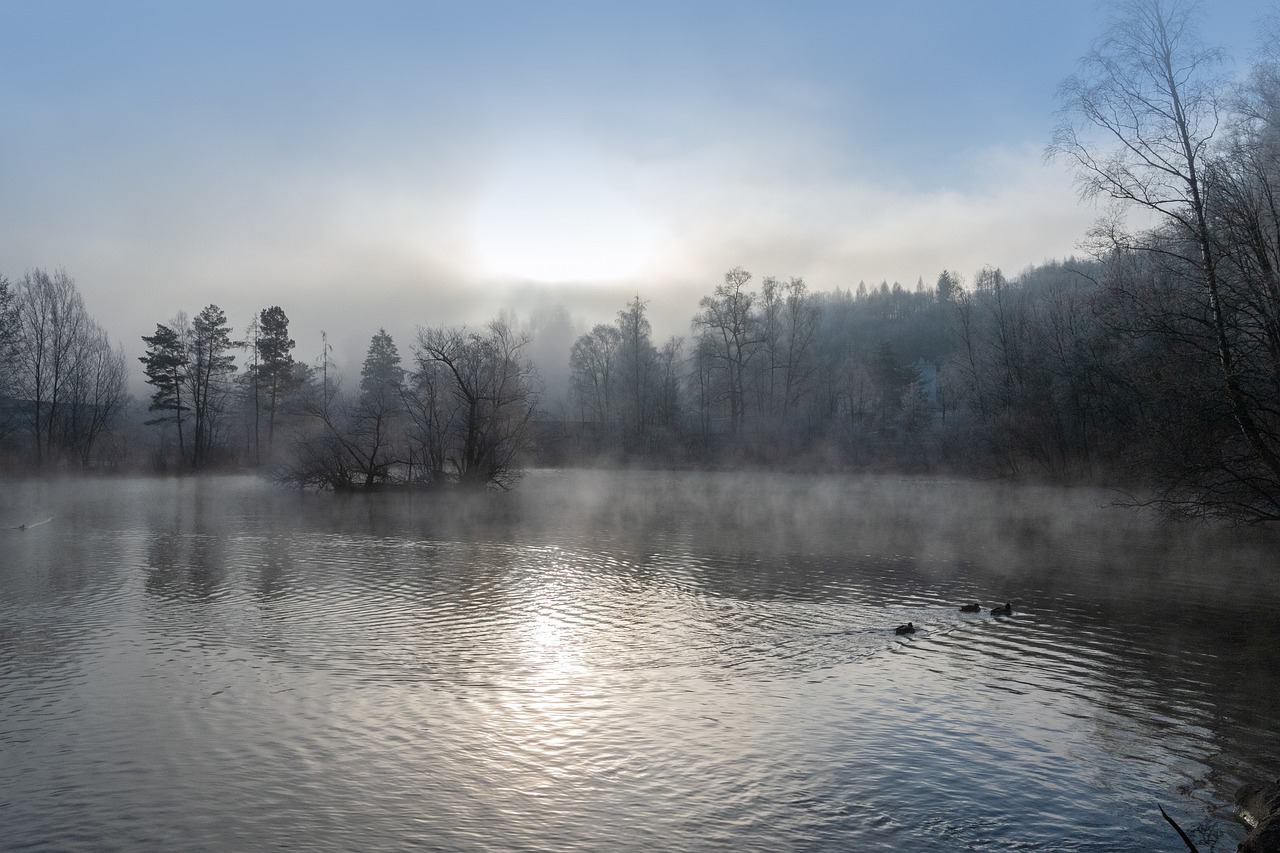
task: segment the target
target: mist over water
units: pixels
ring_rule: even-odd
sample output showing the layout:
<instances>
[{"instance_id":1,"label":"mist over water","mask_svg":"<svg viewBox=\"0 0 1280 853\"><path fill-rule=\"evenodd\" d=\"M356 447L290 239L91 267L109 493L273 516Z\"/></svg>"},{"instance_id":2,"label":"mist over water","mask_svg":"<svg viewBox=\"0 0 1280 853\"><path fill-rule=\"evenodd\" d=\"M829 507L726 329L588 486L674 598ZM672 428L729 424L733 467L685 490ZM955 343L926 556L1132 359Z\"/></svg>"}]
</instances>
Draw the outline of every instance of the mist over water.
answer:
<instances>
[{"instance_id":1,"label":"mist over water","mask_svg":"<svg viewBox=\"0 0 1280 853\"><path fill-rule=\"evenodd\" d=\"M284 492L246 478L19 483L0 496L0 527L51 518L48 525L0 532L0 822L13 849L403 849L1176 850L1177 840L1154 807L1161 802L1206 849L1231 850L1245 831L1227 807L1236 784L1280 774L1280 630L1274 625L1276 538L1264 531L1170 525L1109 505L1106 493L913 479L628 472L533 472L514 493L338 496ZM987 611L1008 600L1016 615L998 620ZM893 627L910 620L919 632L898 638ZM985 605L977 616L957 612L969 600Z\"/></svg>"}]
</instances>

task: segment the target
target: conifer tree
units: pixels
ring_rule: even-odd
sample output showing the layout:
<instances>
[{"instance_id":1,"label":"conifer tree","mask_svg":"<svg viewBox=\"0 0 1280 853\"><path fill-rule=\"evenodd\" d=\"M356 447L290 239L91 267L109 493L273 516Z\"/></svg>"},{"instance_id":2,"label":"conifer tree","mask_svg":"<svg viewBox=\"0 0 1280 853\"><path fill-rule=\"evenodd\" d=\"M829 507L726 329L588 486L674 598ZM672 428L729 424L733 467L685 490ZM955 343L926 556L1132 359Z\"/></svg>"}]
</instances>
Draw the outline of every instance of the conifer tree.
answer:
<instances>
[{"instance_id":1,"label":"conifer tree","mask_svg":"<svg viewBox=\"0 0 1280 853\"><path fill-rule=\"evenodd\" d=\"M146 421L147 425L175 422L180 454L185 458L186 453L183 426L183 413L191 408L183 402L183 388L187 380L188 361L180 336L169 326L157 324L156 334L141 337L147 347L146 355L138 359L143 363L148 383L156 388L152 395L149 410L163 413L152 420Z\"/></svg>"}]
</instances>

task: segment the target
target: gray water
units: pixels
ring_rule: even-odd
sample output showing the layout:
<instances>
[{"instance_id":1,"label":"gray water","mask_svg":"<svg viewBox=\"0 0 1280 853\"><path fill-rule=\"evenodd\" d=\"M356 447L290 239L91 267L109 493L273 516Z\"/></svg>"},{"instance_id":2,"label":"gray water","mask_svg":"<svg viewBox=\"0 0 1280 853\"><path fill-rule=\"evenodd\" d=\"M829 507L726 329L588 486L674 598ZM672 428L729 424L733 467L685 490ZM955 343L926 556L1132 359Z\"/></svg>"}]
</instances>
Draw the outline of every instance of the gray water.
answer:
<instances>
[{"instance_id":1,"label":"gray water","mask_svg":"<svg viewBox=\"0 0 1280 853\"><path fill-rule=\"evenodd\" d=\"M1246 831L1228 804L1240 781L1280 776L1280 634L1276 621L1278 550L1274 534L1170 525L1108 504L1106 494L939 481L706 474L534 473L513 494L332 496L291 494L246 478L4 484L0 526L52 519L27 530L0 530L0 848L11 850L1181 850L1155 806L1161 803L1208 850L1232 850ZM984 611L1008 600L1016 615L1000 620ZM982 615L959 614L958 603L982 601ZM919 633L898 638L892 628L909 620Z\"/></svg>"}]
</instances>

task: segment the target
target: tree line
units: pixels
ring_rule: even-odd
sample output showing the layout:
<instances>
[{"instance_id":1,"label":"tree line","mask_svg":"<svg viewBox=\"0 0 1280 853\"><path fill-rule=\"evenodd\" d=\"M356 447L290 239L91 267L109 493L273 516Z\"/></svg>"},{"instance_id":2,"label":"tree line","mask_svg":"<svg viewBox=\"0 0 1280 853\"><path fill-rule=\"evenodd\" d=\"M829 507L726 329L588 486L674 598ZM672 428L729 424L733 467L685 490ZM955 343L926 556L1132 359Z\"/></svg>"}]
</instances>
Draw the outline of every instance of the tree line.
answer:
<instances>
[{"instance_id":1,"label":"tree line","mask_svg":"<svg viewBox=\"0 0 1280 853\"><path fill-rule=\"evenodd\" d=\"M127 402L127 366L122 349L111 347L107 334L89 315L73 280L63 270L52 273L37 269L29 272L14 283L0 274L0 445L6 458L22 457L38 467L59 464L85 466L120 454L115 426Z\"/></svg>"},{"instance_id":2,"label":"tree line","mask_svg":"<svg viewBox=\"0 0 1280 853\"><path fill-rule=\"evenodd\" d=\"M579 333L568 349L569 391L548 399L527 354L539 330L506 317L480 327L420 327L405 361L385 331L372 336L356 387L344 388L325 343L316 363L297 362L283 309L263 309L238 341L216 305L158 326L146 342L148 453L155 467L265 466L287 482L330 488L374 488L400 484L480 483L510 487L524 464L762 465L828 469L946 471L1118 485L1169 511L1250 520L1280 520L1280 55L1263 56L1240 83L1224 79L1221 54L1197 41L1194 4L1168 0L1134 0L1121 6L1076 73L1059 90L1060 124L1047 152L1073 168L1083 193L1115 203L1086 239L1088 257L1048 263L1009 276L992 266L967 277L945 270L934 281L812 292L801 277L759 279L737 266L703 296L685 334L655 342L645 299L637 294L609 321ZM35 270L13 285L0 278L0 440L8 456L43 465L92 465L123 454L124 357L85 313L69 277ZM1142 210L1154 224L1137 231L1124 228L1123 210Z\"/></svg>"},{"instance_id":3,"label":"tree line","mask_svg":"<svg viewBox=\"0 0 1280 853\"><path fill-rule=\"evenodd\" d=\"M162 466L174 463L191 470L231 464L264 467L285 483L329 489L373 489L396 485L513 485L529 452L537 400L532 364L520 356L528 339L496 320L480 331L445 326L420 328L412 350L413 369L406 370L394 339L382 329L371 339L356 389L345 391L323 332L323 356L313 366L294 359L287 315L278 305L263 309L251 322L245 340L236 341L221 309L211 304L189 322L183 313L142 339L148 347L142 359L148 383L155 388L148 409L156 415L145 424L159 428L167 440L155 460ZM244 370L238 372L234 351L245 352Z\"/></svg>"},{"instance_id":4,"label":"tree line","mask_svg":"<svg viewBox=\"0 0 1280 853\"><path fill-rule=\"evenodd\" d=\"M411 369L405 369L393 338L382 329L373 336L363 363L358 388L348 395L325 377L318 392L308 396L301 409L305 421L296 432L294 454L277 469L277 476L289 483L335 489L453 485L511 487L517 480L532 451L534 418L538 410L537 374L532 362L522 356L529 338L496 319L480 330L457 326L420 327L411 351Z\"/></svg>"},{"instance_id":5,"label":"tree line","mask_svg":"<svg viewBox=\"0 0 1280 853\"><path fill-rule=\"evenodd\" d=\"M1060 91L1062 122L1049 151L1073 165L1083 193L1145 212L1157 224L1134 234L1117 218L1103 219L1090 237L1106 265L1104 318L1124 346L1122 352L1143 408L1138 417L1150 437L1138 458L1154 475L1159 503L1191 511L1267 520L1280 519L1280 221L1280 49L1276 48L1277 17L1271 18L1263 55L1242 85L1225 82L1223 51L1201 43L1196 30L1198 5L1173 0L1140 0L1127 4L1085 58L1080 73L1064 81Z\"/></svg>"}]
</instances>

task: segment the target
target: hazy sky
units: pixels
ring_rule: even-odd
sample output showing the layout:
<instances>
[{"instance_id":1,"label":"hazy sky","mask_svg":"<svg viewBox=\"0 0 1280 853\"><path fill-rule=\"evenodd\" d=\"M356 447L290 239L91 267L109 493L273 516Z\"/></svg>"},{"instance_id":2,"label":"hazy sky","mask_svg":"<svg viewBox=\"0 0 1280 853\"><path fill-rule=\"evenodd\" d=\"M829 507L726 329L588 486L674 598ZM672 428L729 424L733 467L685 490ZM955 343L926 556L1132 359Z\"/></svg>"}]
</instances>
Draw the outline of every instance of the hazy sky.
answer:
<instances>
[{"instance_id":1,"label":"hazy sky","mask_svg":"<svg viewBox=\"0 0 1280 853\"><path fill-rule=\"evenodd\" d=\"M814 289L934 279L943 267L971 276L986 263L1012 271L1072 253L1096 211L1078 204L1065 168L1041 159L1054 123L1054 91L1103 27L1107 6L1087 0L903 0L868 2L359 2L74 2L1 0L0 271L14 280L30 267L64 268L76 279L91 312L135 356L156 323L216 302L241 329L256 310L278 303L290 317L300 359L318 355L321 328L357 363L371 334L386 325L406 351L415 325L484 321L500 310L561 302L584 324L610 318L635 292L648 299L658 335L683 334L698 301L736 264L762 275L803 275ZM1246 65L1264 0L1213 0L1203 33Z\"/></svg>"}]
</instances>

